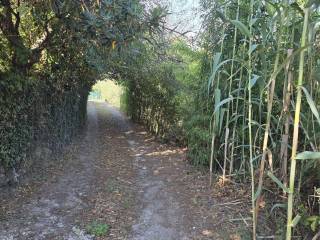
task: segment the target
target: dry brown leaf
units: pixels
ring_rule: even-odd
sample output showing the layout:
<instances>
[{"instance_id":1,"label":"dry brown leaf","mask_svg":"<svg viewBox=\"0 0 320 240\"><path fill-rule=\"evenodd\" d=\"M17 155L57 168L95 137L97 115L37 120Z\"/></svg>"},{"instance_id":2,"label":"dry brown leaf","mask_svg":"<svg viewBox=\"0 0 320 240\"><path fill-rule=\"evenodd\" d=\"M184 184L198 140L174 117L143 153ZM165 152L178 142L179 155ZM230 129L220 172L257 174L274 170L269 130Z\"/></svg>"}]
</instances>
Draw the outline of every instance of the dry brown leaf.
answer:
<instances>
[{"instance_id":1,"label":"dry brown leaf","mask_svg":"<svg viewBox=\"0 0 320 240\"><path fill-rule=\"evenodd\" d=\"M241 236L237 234L231 234L230 236L230 240L241 240Z\"/></svg>"},{"instance_id":2,"label":"dry brown leaf","mask_svg":"<svg viewBox=\"0 0 320 240\"><path fill-rule=\"evenodd\" d=\"M204 236L211 237L213 236L213 232L209 230L203 230L202 233Z\"/></svg>"}]
</instances>

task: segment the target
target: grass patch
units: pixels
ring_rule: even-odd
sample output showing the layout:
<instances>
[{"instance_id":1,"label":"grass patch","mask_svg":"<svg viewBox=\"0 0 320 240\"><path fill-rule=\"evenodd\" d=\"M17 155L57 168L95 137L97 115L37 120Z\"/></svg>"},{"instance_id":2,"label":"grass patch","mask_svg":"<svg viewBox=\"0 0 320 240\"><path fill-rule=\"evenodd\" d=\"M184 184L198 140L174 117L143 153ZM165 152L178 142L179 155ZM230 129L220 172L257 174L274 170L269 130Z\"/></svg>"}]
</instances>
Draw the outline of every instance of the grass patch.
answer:
<instances>
[{"instance_id":1,"label":"grass patch","mask_svg":"<svg viewBox=\"0 0 320 240\"><path fill-rule=\"evenodd\" d=\"M106 189L108 193L112 193L117 190L118 190L116 182L112 180L108 180L106 183Z\"/></svg>"},{"instance_id":2,"label":"grass patch","mask_svg":"<svg viewBox=\"0 0 320 240\"><path fill-rule=\"evenodd\" d=\"M93 235L97 237L101 237L106 235L109 231L110 227L108 224L103 223L99 223L95 221L93 221L93 222L86 226L86 230L88 234Z\"/></svg>"}]
</instances>

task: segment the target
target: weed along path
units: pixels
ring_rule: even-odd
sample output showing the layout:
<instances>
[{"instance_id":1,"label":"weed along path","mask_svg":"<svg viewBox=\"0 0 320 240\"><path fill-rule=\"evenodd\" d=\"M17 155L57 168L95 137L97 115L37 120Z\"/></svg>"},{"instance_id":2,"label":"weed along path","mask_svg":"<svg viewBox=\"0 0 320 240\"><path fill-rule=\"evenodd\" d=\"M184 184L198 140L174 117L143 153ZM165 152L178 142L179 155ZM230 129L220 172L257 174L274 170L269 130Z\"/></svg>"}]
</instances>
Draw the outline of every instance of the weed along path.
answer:
<instances>
[{"instance_id":1,"label":"weed along path","mask_svg":"<svg viewBox=\"0 0 320 240\"><path fill-rule=\"evenodd\" d=\"M69 146L58 160L53 161L44 168L35 168L33 175L27 182L14 189L4 189L0 195L0 240L85 240L100 239L166 240L209 239L231 239L228 231L222 230L221 225L226 229L240 228L238 224L225 219L239 217L232 208L244 209L238 195L236 204L230 205L227 209L215 208L216 200L213 192L206 187L208 178L202 175L186 163L184 151L179 148L167 146L157 142L139 126L133 124L117 110L111 107L106 103L88 102L88 117L86 130ZM231 201L220 195L219 201ZM232 196L231 191L225 195ZM227 210L231 208L232 216Z\"/></svg>"}]
</instances>

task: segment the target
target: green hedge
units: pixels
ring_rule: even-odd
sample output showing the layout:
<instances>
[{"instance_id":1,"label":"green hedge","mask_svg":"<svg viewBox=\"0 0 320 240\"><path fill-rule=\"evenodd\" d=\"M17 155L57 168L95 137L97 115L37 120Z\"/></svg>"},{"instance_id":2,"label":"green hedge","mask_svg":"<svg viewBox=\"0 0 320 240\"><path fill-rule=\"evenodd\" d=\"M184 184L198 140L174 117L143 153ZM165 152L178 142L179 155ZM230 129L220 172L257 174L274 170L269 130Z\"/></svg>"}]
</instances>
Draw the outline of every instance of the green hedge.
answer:
<instances>
[{"instance_id":1,"label":"green hedge","mask_svg":"<svg viewBox=\"0 0 320 240\"><path fill-rule=\"evenodd\" d=\"M0 134L1 138L0 151L0 165L4 168L6 172L14 168L19 168L20 164L31 156L31 152L38 146L46 147L54 152L61 150L64 145L70 142L72 138L84 123L86 114L86 106L88 91L81 89L72 89L60 92L55 89L53 85L50 87L50 80L36 81L38 83L33 85L31 79L25 79L21 82L30 83L20 88L13 90L4 83L9 82L19 82L21 77L17 75L10 74L6 76L1 76L3 80L0 86L1 95L0 98Z\"/></svg>"}]
</instances>

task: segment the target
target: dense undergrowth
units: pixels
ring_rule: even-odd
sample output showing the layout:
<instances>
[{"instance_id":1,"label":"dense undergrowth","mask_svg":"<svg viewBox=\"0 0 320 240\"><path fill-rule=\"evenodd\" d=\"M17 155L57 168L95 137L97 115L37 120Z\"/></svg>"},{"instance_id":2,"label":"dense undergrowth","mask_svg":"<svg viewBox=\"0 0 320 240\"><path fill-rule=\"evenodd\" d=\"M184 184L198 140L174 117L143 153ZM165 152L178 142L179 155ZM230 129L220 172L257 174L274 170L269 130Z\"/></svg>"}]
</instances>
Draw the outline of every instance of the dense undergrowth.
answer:
<instances>
[{"instance_id":1,"label":"dense undergrowth","mask_svg":"<svg viewBox=\"0 0 320 240\"><path fill-rule=\"evenodd\" d=\"M47 144L51 148L59 148L68 141L84 121L86 100L90 88L96 81L107 77L113 79L125 89L123 99L128 115L147 126L154 133L163 139L188 146L188 157L193 164L210 167L210 173L219 172L223 184L236 181L242 181L250 185L252 210L252 239L268 234L278 239L291 239L293 235L303 239L312 239L319 231L320 221L319 194L320 171L319 134L319 75L320 71L319 46L319 5L317 1L259 1L255 0L201 1L203 20L203 27L196 44L191 44L182 37L164 31L165 12L159 7L152 9L147 1L96 1L91 3L84 1L53 1L49 3L26 1L18 2L3 0L0 5L0 37L1 142L0 163L6 170L15 168L39 142ZM263 225L269 225L271 230L266 230Z\"/></svg>"}]
</instances>

